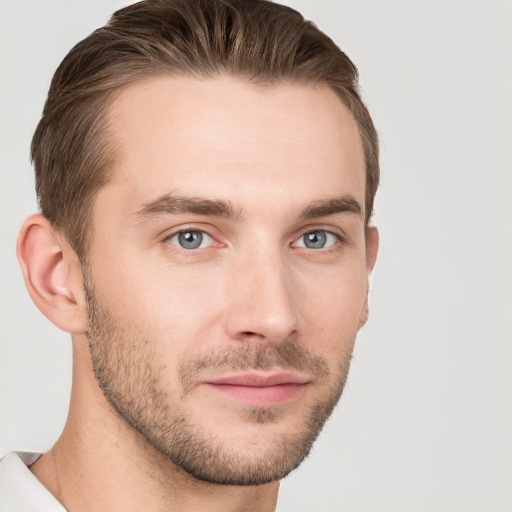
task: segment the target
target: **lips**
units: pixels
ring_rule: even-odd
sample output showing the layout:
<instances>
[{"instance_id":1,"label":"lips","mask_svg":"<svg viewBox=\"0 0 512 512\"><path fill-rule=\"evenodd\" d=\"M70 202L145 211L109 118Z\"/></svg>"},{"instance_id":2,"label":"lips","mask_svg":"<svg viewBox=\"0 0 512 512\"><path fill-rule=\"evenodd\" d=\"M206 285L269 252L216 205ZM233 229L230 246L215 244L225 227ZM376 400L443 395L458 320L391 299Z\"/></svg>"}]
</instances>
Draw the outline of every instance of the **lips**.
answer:
<instances>
[{"instance_id":1,"label":"lips","mask_svg":"<svg viewBox=\"0 0 512 512\"><path fill-rule=\"evenodd\" d=\"M279 373L265 374L248 373L225 376L206 382L205 385L211 390L220 394L224 397L234 401L254 406L267 406L278 405L289 401L297 397L300 393L304 391L309 381L307 377L288 372L277 372Z\"/></svg>"}]
</instances>

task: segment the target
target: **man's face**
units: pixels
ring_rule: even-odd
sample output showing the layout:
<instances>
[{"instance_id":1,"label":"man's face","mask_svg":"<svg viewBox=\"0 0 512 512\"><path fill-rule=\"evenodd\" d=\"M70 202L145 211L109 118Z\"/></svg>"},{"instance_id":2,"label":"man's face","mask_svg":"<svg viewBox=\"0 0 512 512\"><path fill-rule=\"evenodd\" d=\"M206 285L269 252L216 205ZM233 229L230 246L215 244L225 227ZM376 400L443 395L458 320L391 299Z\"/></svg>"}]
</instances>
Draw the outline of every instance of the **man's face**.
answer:
<instances>
[{"instance_id":1,"label":"man's face","mask_svg":"<svg viewBox=\"0 0 512 512\"><path fill-rule=\"evenodd\" d=\"M356 333L365 319L368 275L364 222L365 167L362 146L355 121L337 96L328 88L285 85L259 87L229 78L201 81L182 78L158 78L131 86L116 99L110 111L111 129L119 156L112 181L99 192L94 207L93 243L88 254L85 285L89 312L88 336L96 378L116 412L150 444L195 477L209 482L240 485L257 484L282 478L301 462L340 396L347 374Z\"/></svg>"}]
</instances>

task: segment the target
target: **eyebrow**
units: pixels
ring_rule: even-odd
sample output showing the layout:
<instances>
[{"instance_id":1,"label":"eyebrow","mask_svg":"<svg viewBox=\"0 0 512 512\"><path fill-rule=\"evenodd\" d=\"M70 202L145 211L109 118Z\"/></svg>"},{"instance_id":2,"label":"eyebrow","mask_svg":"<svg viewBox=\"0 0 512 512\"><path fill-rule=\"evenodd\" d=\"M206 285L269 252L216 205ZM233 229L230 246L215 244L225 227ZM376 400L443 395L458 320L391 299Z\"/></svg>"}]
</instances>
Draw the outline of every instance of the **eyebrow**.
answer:
<instances>
[{"instance_id":1,"label":"eyebrow","mask_svg":"<svg viewBox=\"0 0 512 512\"><path fill-rule=\"evenodd\" d=\"M241 209L235 209L230 201L218 200L196 197L190 197L170 194L166 194L154 200L143 205L141 209L135 213L136 217L151 217L166 214L186 214L232 218L237 218L241 216ZM345 195L314 201L305 206L299 213L299 219L310 219L320 217L336 215L342 213L349 213L361 216L362 208L358 201L352 195Z\"/></svg>"},{"instance_id":2,"label":"eyebrow","mask_svg":"<svg viewBox=\"0 0 512 512\"><path fill-rule=\"evenodd\" d=\"M162 214L181 214L185 213L195 215L226 217L235 217L240 212L236 212L231 202L220 200L213 200L205 198L180 196L180 195L166 194L146 204L136 213L136 217L150 217Z\"/></svg>"},{"instance_id":3,"label":"eyebrow","mask_svg":"<svg viewBox=\"0 0 512 512\"><path fill-rule=\"evenodd\" d=\"M361 216L362 212L362 208L359 202L352 195L344 195L341 196L315 201L309 204L300 211L299 218L304 219L308 219L334 215L342 213L349 213Z\"/></svg>"}]
</instances>

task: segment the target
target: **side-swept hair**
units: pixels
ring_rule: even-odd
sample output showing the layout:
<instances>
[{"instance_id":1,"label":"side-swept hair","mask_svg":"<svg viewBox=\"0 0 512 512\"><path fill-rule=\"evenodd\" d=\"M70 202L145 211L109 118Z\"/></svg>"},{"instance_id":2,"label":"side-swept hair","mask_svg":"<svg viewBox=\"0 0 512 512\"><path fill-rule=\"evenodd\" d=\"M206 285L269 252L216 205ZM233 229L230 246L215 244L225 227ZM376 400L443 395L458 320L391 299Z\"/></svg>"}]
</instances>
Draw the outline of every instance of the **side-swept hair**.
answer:
<instances>
[{"instance_id":1,"label":"side-swept hair","mask_svg":"<svg viewBox=\"0 0 512 512\"><path fill-rule=\"evenodd\" d=\"M109 180L115 157L115 148L109 135L106 119L109 105L124 87L145 78L166 75L183 75L204 79L227 75L262 84L287 83L309 85L324 84L332 88L349 109L357 122L365 154L366 174L365 210L367 224L372 214L374 198L379 180L379 157L378 138L371 118L359 95L357 68L332 40L294 9L264 0L144 0L115 12L105 27L96 30L72 49L59 66L52 80L42 116L32 140L31 153L36 175L36 190L41 211L51 222L54 227L64 233L79 256L85 257L91 233L90 216L95 194Z\"/></svg>"}]
</instances>

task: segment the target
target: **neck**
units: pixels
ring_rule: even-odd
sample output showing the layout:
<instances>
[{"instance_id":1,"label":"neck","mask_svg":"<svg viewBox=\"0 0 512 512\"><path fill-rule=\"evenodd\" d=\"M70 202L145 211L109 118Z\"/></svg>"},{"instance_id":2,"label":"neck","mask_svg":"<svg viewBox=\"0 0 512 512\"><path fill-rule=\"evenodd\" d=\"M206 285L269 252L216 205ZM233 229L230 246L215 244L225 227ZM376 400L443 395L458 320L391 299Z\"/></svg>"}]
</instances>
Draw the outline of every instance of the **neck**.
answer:
<instances>
[{"instance_id":1,"label":"neck","mask_svg":"<svg viewBox=\"0 0 512 512\"><path fill-rule=\"evenodd\" d=\"M202 511L206 512L221 511L225 512L244 511L272 512L276 505L279 481L257 486L240 486L218 485L199 481L179 468L150 445L141 435L126 424L113 410L104 397L93 376L86 344L75 339L73 366L73 383L69 416L62 434L52 449L31 466L32 472L62 504L69 512L122 511Z\"/></svg>"}]
</instances>

